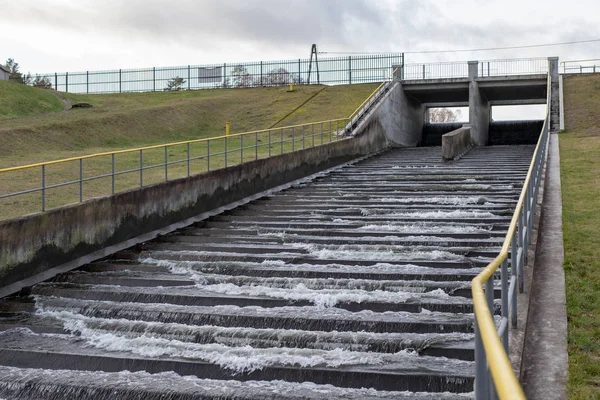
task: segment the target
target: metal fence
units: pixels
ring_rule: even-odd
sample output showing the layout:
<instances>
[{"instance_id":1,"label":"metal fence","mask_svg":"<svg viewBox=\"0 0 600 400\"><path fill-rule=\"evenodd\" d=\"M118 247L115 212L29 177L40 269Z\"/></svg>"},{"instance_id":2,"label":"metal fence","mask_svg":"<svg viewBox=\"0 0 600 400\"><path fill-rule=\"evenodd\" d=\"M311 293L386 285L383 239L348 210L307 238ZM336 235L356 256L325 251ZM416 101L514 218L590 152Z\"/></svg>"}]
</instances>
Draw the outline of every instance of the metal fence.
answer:
<instances>
[{"instance_id":1,"label":"metal fence","mask_svg":"<svg viewBox=\"0 0 600 400\"><path fill-rule=\"evenodd\" d=\"M517 291L524 292L524 266L527 261L527 252L530 244L538 197L549 137L549 106L547 106L547 114L527 176L500 253L472 282L472 290L475 314L475 354L476 368L475 391L476 399L525 399L522 389L513 371L508 357L509 347L509 328L517 326ZM494 295L495 281L498 277L500 281L501 301L501 319L498 328L494 321ZM496 276L497 269L500 269L500 276ZM548 88L550 82L548 76Z\"/></svg>"},{"instance_id":2,"label":"metal fence","mask_svg":"<svg viewBox=\"0 0 600 400\"><path fill-rule=\"evenodd\" d=\"M565 74L570 74L593 73L600 73L600 59L588 59L586 60L579 60L567 61L561 62L562 68L562 72Z\"/></svg>"},{"instance_id":3,"label":"metal fence","mask_svg":"<svg viewBox=\"0 0 600 400\"><path fill-rule=\"evenodd\" d=\"M360 55L342 57L319 58L318 60L303 59L197 65L135 69L34 74L35 79L48 83L54 90L76 93L102 93L145 92L169 90L191 90L238 87L280 86L289 85L291 81L295 84L328 84L326 85L381 82L391 77L392 66L403 64L403 53Z\"/></svg>"}]
</instances>

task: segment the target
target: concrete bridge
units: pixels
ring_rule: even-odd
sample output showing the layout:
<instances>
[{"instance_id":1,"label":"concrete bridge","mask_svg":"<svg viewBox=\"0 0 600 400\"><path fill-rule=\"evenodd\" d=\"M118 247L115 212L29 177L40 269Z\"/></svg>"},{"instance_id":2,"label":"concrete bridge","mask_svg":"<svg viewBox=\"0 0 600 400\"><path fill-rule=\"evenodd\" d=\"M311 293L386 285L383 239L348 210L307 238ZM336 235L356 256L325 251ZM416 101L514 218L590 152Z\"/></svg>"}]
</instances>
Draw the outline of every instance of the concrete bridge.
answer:
<instances>
[{"instance_id":1,"label":"concrete bridge","mask_svg":"<svg viewBox=\"0 0 600 400\"><path fill-rule=\"evenodd\" d=\"M3 295L12 294L0 301L0 397L54 399L133 399L332 399L433 398L458 399L474 390L474 324L470 281L498 254L530 164L534 145L479 146L451 163L441 161L440 147L397 148L422 142L424 112L428 106L470 104L472 142L482 145L488 141L489 105L513 101L535 103L554 91L546 76L450 79L415 82L398 79L385 87L379 98L351 123L352 134L340 141L103 198L1 223ZM496 299L494 313L501 314L501 303Z\"/></svg>"}]
</instances>

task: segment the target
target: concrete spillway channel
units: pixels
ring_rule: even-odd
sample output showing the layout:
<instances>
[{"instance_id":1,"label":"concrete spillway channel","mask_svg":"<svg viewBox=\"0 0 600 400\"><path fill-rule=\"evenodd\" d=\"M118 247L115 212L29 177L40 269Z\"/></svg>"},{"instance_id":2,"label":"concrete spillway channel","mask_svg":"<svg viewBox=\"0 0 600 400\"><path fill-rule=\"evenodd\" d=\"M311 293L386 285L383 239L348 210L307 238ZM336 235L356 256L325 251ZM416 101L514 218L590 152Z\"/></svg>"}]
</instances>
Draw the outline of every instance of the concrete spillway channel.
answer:
<instances>
[{"instance_id":1,"label":"concrete spillway channel","mask_svg":"<svg viewBox=\"0 0 600 400\"><path fill-rule=\"evenodd\" d=\"M397 149L345 166L317 179L270 196L37 285L26 292L0 302L0 398L31 399L310 399L457 398L472 397L474 375L473 320L469 281L498 253L533 154L533 146L479 147L457 162L441 164L439 148Z\"/></svg>"}]
</instances>

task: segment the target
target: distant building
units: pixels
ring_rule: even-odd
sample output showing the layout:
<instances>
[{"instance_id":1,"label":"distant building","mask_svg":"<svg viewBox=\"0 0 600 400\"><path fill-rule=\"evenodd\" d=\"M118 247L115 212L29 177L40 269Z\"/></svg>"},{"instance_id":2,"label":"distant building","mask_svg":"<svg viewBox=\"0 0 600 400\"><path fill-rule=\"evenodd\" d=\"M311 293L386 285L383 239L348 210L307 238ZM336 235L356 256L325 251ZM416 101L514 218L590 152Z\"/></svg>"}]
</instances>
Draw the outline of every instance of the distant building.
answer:
<instances>
[{"instance_id":1,"label":"distant building","mask_svg":"<svg viewBox=\"0 0 600 400\"><path fill-rule=\"evenodd\" d=\"M0 65L0 80L7 80L8 82L10 73L9 69L2 65Z\"/></svg>"}]
</instances>

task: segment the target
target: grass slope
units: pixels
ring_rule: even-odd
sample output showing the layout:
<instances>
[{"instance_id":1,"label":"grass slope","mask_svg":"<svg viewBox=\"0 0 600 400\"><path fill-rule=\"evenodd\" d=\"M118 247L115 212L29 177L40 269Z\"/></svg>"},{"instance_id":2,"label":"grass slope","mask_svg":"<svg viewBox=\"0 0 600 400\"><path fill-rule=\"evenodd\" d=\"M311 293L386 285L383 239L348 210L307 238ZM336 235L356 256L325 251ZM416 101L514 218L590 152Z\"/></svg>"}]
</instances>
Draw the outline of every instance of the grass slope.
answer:
<instances>
[{"instance_id":1,"label":"grass slope","mask_svg":"<svg viewBox=\"0 0 600 400\"><path fill-rule=\"evenodd\" d=\"M560 135L561 172L563 204L563 229L564 233L566 289L567 293L569 369L569 398L584 399L600 399L600 74L589 76L569 76L564 79L565 126L567 130Z\"/></svg>"},{"instance_id":2,"label":"grass slope","mask_svg":"<svg viewBox=\"0 0 600 400\"><path fill-rule=\"evenodd\" d=\"M0 80L0 121L11 119L56 112L60 111L64 108L62 101L47 91L20 84L18 83Z\"/></svg>"},{"instance_id":3,"label":"grass slope","mask_svg":"<svg viewBox=\"0 0 600 400\"><path fill-rule=\"evenodd\" d=\"M64 113L4 121L0 127L0 168L119 149L223 135L225 122L230 121L232 133L268 128L292 112L299 106L318 93L316 97L277 126L295 123L347 117L371 92L374 85L349 85L330 87L311 85L295 87L294 92L289 93L285 87L279 88L229 89L171 92L137 93L98 95L63 94L74 103L85 102L92 104L93 108L72 110ZM318 101L316 107L310 104Z\"/></svg>"}]
</instances>

